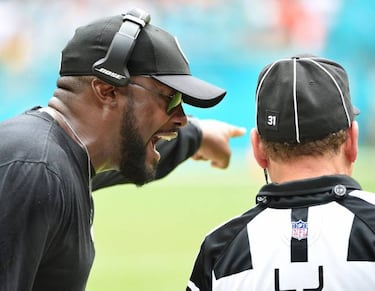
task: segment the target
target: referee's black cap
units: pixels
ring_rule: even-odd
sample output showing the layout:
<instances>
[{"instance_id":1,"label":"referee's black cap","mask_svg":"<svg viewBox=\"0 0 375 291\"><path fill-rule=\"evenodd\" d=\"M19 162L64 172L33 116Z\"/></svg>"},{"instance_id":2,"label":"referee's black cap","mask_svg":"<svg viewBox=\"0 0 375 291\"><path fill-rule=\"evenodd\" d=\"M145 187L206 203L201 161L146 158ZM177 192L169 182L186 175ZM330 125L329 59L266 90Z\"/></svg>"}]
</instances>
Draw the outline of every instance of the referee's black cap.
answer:
<instances>
[{"instance_id":1,"label":"referee's black cap","mask_svg":"<svg viewBox=\"0 0 375 291\"><path fill-rule=\"evenodd\" d=\"M259 134L265 140L277 142L300 143L322 139L328 135L350 127L355 116L359 114L359 110L351 104L348 76L344 68L334 61L313 56L301 56L278 60L266 66L259 75L256 93L257 116L256 121Z\"/></svg>"}]
</instances>

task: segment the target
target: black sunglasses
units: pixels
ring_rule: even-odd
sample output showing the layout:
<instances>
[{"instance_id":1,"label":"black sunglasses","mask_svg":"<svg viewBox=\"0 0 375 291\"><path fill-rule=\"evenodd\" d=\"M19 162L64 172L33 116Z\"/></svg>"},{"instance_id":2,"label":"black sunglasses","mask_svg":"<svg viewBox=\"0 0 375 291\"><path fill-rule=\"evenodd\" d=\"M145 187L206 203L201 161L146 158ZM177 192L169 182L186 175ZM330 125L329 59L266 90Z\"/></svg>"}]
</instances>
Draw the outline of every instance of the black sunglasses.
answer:
<instances>
[{"instance_id":1,"label":"black sunglasses","mask_svg":"<svg viewBox=\"0 0 375 291\"><path fill-rule=\"evenodd\" d=\"M182 94L181 92L177 92L172 95L166 95L162 93L148 88L140 84L130 81L129 85L134 85L140 87L145 90L150 92L156 95L158 95L169 99L169 102L167 108L167 114L169 114L177 107L181 104L182 104Z\"/></svg>"}]
</instances>

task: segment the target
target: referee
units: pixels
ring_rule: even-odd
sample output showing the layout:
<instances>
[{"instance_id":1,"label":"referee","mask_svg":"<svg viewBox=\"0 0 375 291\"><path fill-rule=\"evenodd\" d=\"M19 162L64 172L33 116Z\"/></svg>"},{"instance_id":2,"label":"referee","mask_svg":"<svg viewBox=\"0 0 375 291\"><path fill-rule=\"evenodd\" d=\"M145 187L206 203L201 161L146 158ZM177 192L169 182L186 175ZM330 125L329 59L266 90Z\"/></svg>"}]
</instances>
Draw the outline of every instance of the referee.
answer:
<instances>
[{"instance_id":1,"label":"referee","mask_svg":"<svg viewBox=\"0 0 375 291\"><path fill-rule=\"evenodd\" d=\"M309 56L300 56L276 61L264 68L260 74L256 91L257 127L251 134L253 153L259 166L264 169L267 184L260 189L256 197L256 206L212 231L203 241L186 290L191 291L261 291L354 290L375 291L375 195L362 190L360 185L351 177L353 166L357 156L358 126L354 118L359 112L351 103L347 73L340 65L330 60ZM272 183L268 183L268 176Z\"/></svg>"}]
</instances>

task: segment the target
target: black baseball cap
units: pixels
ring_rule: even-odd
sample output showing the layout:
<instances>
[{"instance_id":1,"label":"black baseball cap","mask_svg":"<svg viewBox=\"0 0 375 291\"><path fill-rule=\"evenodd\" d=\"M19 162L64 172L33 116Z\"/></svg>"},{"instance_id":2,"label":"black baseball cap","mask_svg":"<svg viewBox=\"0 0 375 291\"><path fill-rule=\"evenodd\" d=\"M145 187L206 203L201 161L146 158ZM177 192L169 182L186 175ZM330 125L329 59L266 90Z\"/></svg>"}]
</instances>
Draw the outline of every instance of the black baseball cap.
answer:
<instances>
[{"instance_id":1,"label":"black baseball cap","mask_svg":"<svg viewBox=\"0 0 375 291\"><path fill-rule=\"evenodd\" d=\"M128 61L127 66L130 76L147 75L152 77L162 83L182 93L184 102L193 106L200 107L210 107L215 105L221 101L225 95L226 91L207 82L192 76L190 70L188 61L181 49L176 38L164 30L148 23L141 31L138 36L133 50ZM115 35L119 30L123 22L124 14L115 16L103 18L81 27L77 28L73 37L62 51L60 70L60 76L77 76L94 75L93 70L93 65L99 60L105 57L108 50Z\"/></svg>"},{"instance_id":2,"label":"black baseball cap","mask_svg":"<svg viewBox=\"0 0 375 291\"><path fill-rule=\"evenodd\" d=\"M322 139L328 135L350 127L355 115L359 115L359 110L352 105L350 96L348 76L344 68L336 62L326 59L313 56L297 56L290 58L278 60L266 66L259 75L256 93L257 118L256 119L258 131L262 138L269 141L279 142L298 143Z\"/></svg>"}]
</instances>

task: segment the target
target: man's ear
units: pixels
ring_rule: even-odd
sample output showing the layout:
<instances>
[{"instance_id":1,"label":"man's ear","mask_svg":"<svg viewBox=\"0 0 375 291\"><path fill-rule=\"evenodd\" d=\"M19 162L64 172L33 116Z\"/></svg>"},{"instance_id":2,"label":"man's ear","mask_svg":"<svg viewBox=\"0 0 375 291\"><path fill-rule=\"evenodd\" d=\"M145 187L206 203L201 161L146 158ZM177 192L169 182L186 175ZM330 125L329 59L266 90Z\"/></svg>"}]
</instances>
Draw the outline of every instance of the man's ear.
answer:
<instances>
[{"instance_id":1,"label":"man's ear","mask_svg":"<svg viewBox=\"0 0 375 291\"><path fill-rule=\"evenodd\" d=\"M358 138L359 134L358 123L354 120L351 125L347 130L347 139L345 143L345 152L346 156L349 161L349 162L353 163L356 161L358 152Z\"/></svg>"},{"instance_id":2,"label":"man's ear","mask_svg":"<svg viewBox=\"0 0 375 291\"><path fill-rule=\"evenodd\" d=\"M96 78L94 78L91 83L91 86L94 93L98 100L101 104L107 104L112 106L117 103L118 93L117 87L116 87Z\"/></svg>"},{"instance_id":3,"label":"man's ear","mask_svg":"<svg viewBox=\"0 0 375 291\"><path fill-rule=\"evenodd\" d=\"M265 152L263 143L262 142L259 134L257 130L258 129L253 128L251 132L251 141L253 152L253 154L258 164L261 168L265 169L268 167L268 163L267 156Z\"/></svg>"}]
</instances>

